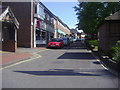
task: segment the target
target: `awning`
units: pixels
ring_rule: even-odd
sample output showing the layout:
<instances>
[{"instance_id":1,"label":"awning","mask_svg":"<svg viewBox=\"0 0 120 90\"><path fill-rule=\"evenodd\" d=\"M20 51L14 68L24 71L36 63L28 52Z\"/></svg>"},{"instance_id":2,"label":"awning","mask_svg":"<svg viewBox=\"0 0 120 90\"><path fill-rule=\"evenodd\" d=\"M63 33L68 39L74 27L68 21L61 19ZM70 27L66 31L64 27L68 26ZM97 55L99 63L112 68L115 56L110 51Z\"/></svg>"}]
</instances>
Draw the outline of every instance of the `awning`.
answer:
<instances>
[{"instance_id":1,"label":"awning","mask_svg":"<svg viewBox=\"0 0 120 90\"><path fill-rule=\"evenodd\" d=\"M58 33L65 35L66 35L64 32L58 29Z\"/></svg>"}]
</instances>

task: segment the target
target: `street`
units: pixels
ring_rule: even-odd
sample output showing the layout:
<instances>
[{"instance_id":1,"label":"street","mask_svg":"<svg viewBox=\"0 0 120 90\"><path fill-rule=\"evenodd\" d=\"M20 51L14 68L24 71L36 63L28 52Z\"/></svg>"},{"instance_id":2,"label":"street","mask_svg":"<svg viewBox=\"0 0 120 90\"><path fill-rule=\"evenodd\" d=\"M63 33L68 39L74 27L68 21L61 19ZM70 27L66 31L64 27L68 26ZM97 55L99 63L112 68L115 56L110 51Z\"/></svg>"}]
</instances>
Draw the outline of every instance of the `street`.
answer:
<instances>
[{"instance_id":1,"label":"street","mask_svg":"<svg viewBox=\"0 0 120 90\"><path fill-rule=\"evenodd\" d=\"M68 47L65 47L61 49L47 49L37 53L36 57L33 60L27 61L23 63L18 64L14 64L13 66L7 68L3 68L2 73L2 87L5 88L118 88L118 78L111 73L102 66L101 64L94 56L91 52L87 50L84 44L79 42L75 42L77 43L74 43Z\"/></svg>"}]
</instances>

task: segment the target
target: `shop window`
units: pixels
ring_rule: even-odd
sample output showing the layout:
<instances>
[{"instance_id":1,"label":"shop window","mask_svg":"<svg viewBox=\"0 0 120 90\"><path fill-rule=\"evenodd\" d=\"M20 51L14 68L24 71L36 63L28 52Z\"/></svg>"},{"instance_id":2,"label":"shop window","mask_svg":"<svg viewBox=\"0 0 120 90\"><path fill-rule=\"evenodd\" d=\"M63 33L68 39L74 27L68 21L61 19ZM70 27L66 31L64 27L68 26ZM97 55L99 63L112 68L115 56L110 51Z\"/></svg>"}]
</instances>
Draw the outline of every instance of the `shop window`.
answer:
<instances>
[{"instance_id":1,"label":"shop window","mask_svg":"<svg viewBox=\"0 0 120 90\"><path fill-rule=\"evenodd\" d=\"M46 34L45 32L42 32L42 40L46 40L46 36L45 38Z\"/></svg>"},{"instance_id":2,"label":"shop window","mask_svg":"<svg viewBox=\"0 0 120 90\"><path fill-rule=\"evenodd\" d=\"M53 34L50 36L52 40L53 37L54 38Z\"/></svg>"},{"instance_id":3,"label":"shop window","mask_svg":"<svg viewBox=\"0 0 120 90\"><path fill-rule=\"evenodd\" d=\"M40 40L40 31L38 30L36 30L36 40Z\"/></svg>"}]
</instances>

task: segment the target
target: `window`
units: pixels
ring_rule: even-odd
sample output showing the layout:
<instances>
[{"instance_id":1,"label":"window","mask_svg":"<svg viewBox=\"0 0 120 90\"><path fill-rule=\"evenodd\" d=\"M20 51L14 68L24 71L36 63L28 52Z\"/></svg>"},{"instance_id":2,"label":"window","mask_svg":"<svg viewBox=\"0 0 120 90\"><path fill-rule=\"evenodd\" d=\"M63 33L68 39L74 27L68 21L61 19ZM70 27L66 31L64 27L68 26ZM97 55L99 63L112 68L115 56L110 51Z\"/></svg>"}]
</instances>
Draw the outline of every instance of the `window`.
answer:
<instances>
[{"instance_id":1,"label":"window","mask_svg":"<svg viewBox=\"0 0 120 90\"><path fill-rule=\"evenodd\" d=\"M54 24L54 19L52 17L52 24Z\"/></svg>"},{"instance_id":2,"label":"window","mask_svg":"<svg viewBox=\"0 0 120 90\"><path fill-rule=\"evenodd\" d=\"M47 21L47 13L45 13L45 18Z\"/></svg>"},{"instance_id":3,"label":"window","mask_svg":"<svg viewBox=\"0 0 120 90\"><path fill-rule=\"evenodd\" d=\"M41 21L40 24L41 29L45 29L45 22L43 21Z\"/></svg>"},{"instance_id":4,"label":"window","mask_svg":"<svg viewBox=\"0 0 120 90\"><path fill-rule=\"evenodd\" d=\"M38 30L36 30L36 40L40 40L40 31Z\"/></svg>"},{"instance_id":5,"label":"window","mask_svg":"<svg viewBox=\"0 0 120 90\"><path fill-rule=\"evenodd\" d=\"M50 16L47 14L47 20L49 21Z\"/></svg>"},{"instance_id":6,"label":"window","mask_svg":"<svg viewBox=\"0 0 120 90\"><path fill-rule=\"evenodd\" d=\"M37 5L35 5L35 13L37 13Z\"/></svg>"},{"instance_id":7,"label":"window","mask_svg":"<svg viewBox=\"0 0 120 90\"><path fill-rule=\"evenodd\" d=\"M36 24L36 28L40 28L40 20L35 21L38 22Z\"/></svg>"},{"instance_id":8,"label":"window","mask_svg":"<svg viewBox=\"0 0 120 90\"><path fill-rule=\"evenodd\" d=\"M46 40L46 36L45 38L46 34L45 32L42 32L42 40Z\"/></svg>"},{"instance_id":9,"label":"window","mask_svg":"<svg viewBox=\"0 0 120 90\"><path fill-rule=\"evenodd\" d=\"M40 5L39 6L39 15L43 18L45 18L44 8Z\"/></svg>"},{"instance_id":10,"label":"window","mask_svg":"<svg viewBox=\"0 0 120 90\"><path fill-rule=\"evenodd\" d=\"M54 24L54 19L52 17L50 20L51 25L52 24Z\"/></svg>"}]
</instances>

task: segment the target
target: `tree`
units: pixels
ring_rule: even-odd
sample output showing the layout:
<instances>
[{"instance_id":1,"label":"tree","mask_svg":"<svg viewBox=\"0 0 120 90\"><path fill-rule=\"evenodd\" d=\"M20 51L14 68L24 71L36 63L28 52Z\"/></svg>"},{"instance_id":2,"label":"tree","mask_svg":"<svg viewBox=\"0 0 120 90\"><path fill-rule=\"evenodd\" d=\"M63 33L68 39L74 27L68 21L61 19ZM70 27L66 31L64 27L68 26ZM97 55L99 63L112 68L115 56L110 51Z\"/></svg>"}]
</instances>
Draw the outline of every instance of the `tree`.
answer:
<instances>
[{"instance_id":1,"label":"tree","mask_svg":"<svg viewBox=\"0 0 120 90\"><path fill-rule=\"evenodd\" d=\"M89 34L92 38L97 34L97 29L98 25L104 21L104 17L105 18L110 15L118 11L119 9L120 11L120 3L118 2L79 2L77 6L74 7L77 17L78 21L77 28L79 29L83 29L85 33Z\"/></svg>"}]
</instances>

